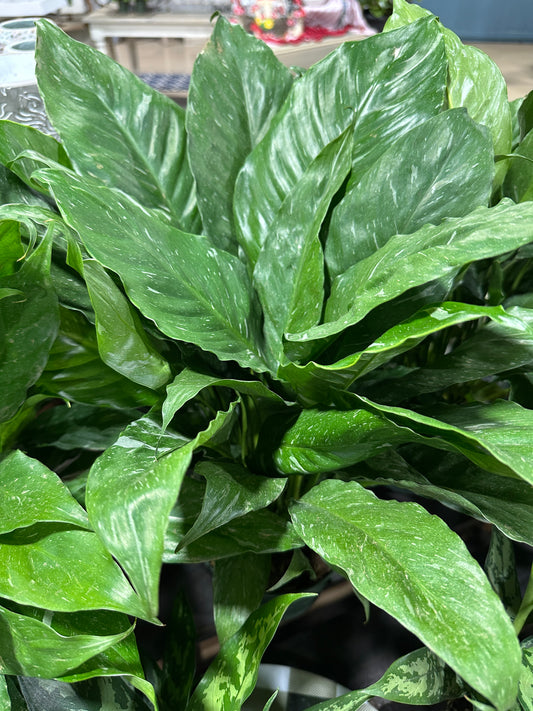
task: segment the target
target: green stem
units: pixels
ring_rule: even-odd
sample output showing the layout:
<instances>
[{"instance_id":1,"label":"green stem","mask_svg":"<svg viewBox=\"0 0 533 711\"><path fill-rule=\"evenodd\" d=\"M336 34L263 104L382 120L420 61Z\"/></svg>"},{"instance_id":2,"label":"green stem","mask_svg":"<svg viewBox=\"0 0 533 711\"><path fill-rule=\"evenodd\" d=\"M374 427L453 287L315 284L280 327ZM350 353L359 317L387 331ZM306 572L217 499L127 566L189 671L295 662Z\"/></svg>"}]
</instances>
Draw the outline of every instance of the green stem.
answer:
<instances>
[{"instance_id":1,"label":"green stem","mask_svg":"<svg viewBox=\"0 0 533 711\"><path fill-rule=\"evenodd\" d=\"M527 587L519 609L514 622L514 628L517 634L521 631L529 615L533 610L533 566L532 569Z\"/></svg>"}]
</instances>

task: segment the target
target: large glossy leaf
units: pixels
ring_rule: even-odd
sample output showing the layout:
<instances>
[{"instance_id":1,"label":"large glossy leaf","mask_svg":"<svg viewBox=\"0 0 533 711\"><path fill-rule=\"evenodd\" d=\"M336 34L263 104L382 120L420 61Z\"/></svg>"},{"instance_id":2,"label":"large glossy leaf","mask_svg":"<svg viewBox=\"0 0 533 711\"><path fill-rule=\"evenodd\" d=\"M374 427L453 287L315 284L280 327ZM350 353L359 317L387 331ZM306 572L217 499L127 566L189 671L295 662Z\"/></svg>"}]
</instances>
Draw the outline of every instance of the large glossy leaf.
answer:
<instances>
[{"instance_id":1,"label":"large glossy leaf","mask_svg":"<svg viewBox=\"0 0 533 711\"><path fill-rule=\"evenodd\" d=\"M287 99L268 132L246 161L237 180L235 192L235 207L239 241L253 265L256 260L261 246L270 234L274 219L286 195L301 178L310 164L327 144L336 139L351 123L355 122L353 157L355 170L361 171L370 164L401 135L417 124L440 111L443 102L446 71L442 38L435 21L424 21L404 29L356 42L347 42L323 60L315 65L294 83Z\"/></svg>"},{"instance_id":2,"label":"large glossy leaf","mask_svg":"<svg viewBox=\"0 0 533 711\"><path fill-rule=\"evenodd\" d=\"M167 383L171 376L170 367L151 342L143 328L139 318L133 307L100 264L95 260L86 259L83 266L83 274L86 281L96 318L95 324L99 350L103 361L110 367L138 384L157 390Z\"/></svg>"},{"instance_id":3,"label":"large glossy leaf","mask_svg":"<svg viewBox=\"0 0 533 711\"><path fill-rule=\"evenodd\" d=\"M329 336L357 323L373 309L389 301L410 289L457 272L464 265L472 261L496 256L529 243L533 240L533 207L528 204L517 205L504 201L493 208L480 207L465 217L446 220L439 226L427 225L411 235L397 235L370 256L352 266L333 282L331 296L327 303L325 313L325 324L292 336L293 339L304 340Z\"/></svg>"},{"instance_id":4,"label":"large glossy leaf","mask_svg":"<svg viewBox=\"0 0 533 711\"><path fill-rule=\"evenodd\" d=\"M187 706L185 711L210 711L215 708L227 711L239 711L243 703L253 691L257 678L259 665L263 654L271 640L286 610L293 602L307 596L306 594L289 594L274 598L265 604L251 615L237 633L226 642L200 682Z\"/></svg>"},{"instance_id":5,"label":"large glossy leaf","mask_svg":"<svg viewBox=\"0 0 533 711\"><path fill-rule=\"evenodd\" d=\"M98 609L113 610L140 617L150 617L148 612L137 597L120 569L100 542L95 533L69 528L66 524L52 523L38 523L32 526L0 536L0 569L4 571L0 578L0 596L25 604L51 610L69 612Z\"/></svg>"},{"instance_id":6,"label":"large glossy leaf","mask_svg":"<svg viewBox=\"0 0 533 711\"><path fill-rule=\"evenodd\" d=\"M0 288L11 290L11 294L0 299L0 330L3 334L0 346L0 421L10 420L24 401L28 388L36 382L45 367L51 346L57 334L59 323L57 297L50 280L51 239L47 237L37 249L26 258L17 272L0 279Z\"/></svg>"},{"instance_id":7,"label":"large glossy leaf","mask_svg":"<svg viewBox=\"0 0 533 711\"><path fill-rule=\"evenodd\" d=\"M7 674L49 678L64 675L89 659L131 635L132 629L126 617L115 615L106 617L105 632L90 632L82 630L88 624L70 625L66 635L65 630L57 631L53 622L53 615L49 615L46 621L12 611L4 607L0 607L0 625L1 633L0 651L2 658L3 669Z\"/></svg>"},{"instance_id":8,"label":"large glossy leaf","mask_svg":"<svg viewBox=\"0 0 533 711\"><path fill-rule=\"evenodd\" d=\"M363 350L346 357L339 361L327 365L311 362L300 366L294 363L289 363L278 371L278 375L287 380L296 388L299 396L304 396L314 402L328 402L328 389L334 388L346 389L356 380L415 346L426 337L457 324L484 318L491 319L502 324L515 325L517 330L528 331L528 326L519 319L507 315L502 307L488 307L452 302L444 302L421 309L407 320L397 324L381 335L379 339ZM401 384L406 388L411 386L411 373Z\"/></svg>"},{"instance_id":9,"label":"large glossy leaf","mask_svg":"<svg viewBox=\"0 0 533 711\"><path fill-rule=\"evenodd\" d=\"M129 297L145 316L155 321L162 332L171 337L193 343L216 354L221 360L236 360L243 366L265 370L260 352L261 344L259 304L252 291L246 269L238 258L216 248L204 237L181 232L132 199L93 181L87 181L57 172L47 171L40 173L49 183L66 221L78 232L86 248L96 259L121 277Z\"/></svg>"},{"instance_id":10,"label":"large glossy leaf","mask_svg":"<svg viewBox=\"0 0 533 711\"><path fill-rule=\"evenodd\" d=\"M495 154L507 154L511 148L512 134L511 115L507 95L506 83L498 67L490 57L476 47L463 45L455 33L440 25L444 38L448 63L447 95L449 108L465 107L473 120L488 127L491 131ZM386 30L393 30L432 14L427 10L402 0L395 0L393 14L386 24ZM497 169L497 184L502 182L506 169L504 165Z\"/></svg>"},{"instance_id":11,"label":"large glossy leaf","mask_svg":"<svg viewBox=\"0 0 533 711\"><path fill-rule=\"evenodd\" d=\"M413 233L426 224L439 224L445 217L463 217L479 205L487 205L491 192L494 167L492 145L488 132L472 121L464 110L446 111L422 123L403 136L384 152L355 185L351 187L334 211L327 239L325 253L330 278L338 276L356 262L369 256L396 234ZM457 189L457 175L461 174L461 190Z\"/></svg>"},{"instance_id":12,"label":"large glossy leaf","mask_svg":"<svg viewBox=\"0 0 533 711\"><path fill-rule=\"evenodd\" d=\"M509 618L485 576L460 539L439 519L429 514L417 504L393 501L382 501L354 482L326 481L319 485L292 506L291 513L294 524L305 542L329 563L343 570L358 592L388 612L415 634L470 685L503 711L511 705L516 696L521 663L519 646Z\"/></svg>"},{"instance_id":13,"label":"large glossy leaf","mask_svg":"<svg viewBox=\"0 0 533 711\"><path fill-rule=\"evenodd\" d=\"M214 619L218 638L221 644L225 643L244 623L251 613L259 607L262 601L267 587L270 570L270 555L259 556L250 553L216 561L214 568L213 583L213 605Z\"/></svg>"},{"instance_id":14,"label":"large glossy leaf","mask_svg":"<svg viewBox=\"0 0 533 711\"><path fill-rule=\"evenodd\" d=\"M195 472L206 479L206 487L201 510L197 518L180 543L179 548L183 548L199 538L235 519L243 516L251 512L265 508L280 496L286 485L286 479L259 476L254 474L234 463L202 462L196 466Z\"/></svg>"},{"instance_id":15,"label":"large glossy leaf","mask_svg":"<svg viewBox=\"0 0 533 711\"><path fill-rule=\"evenodd\" d=\"M230 413L220 413L205 430L192 440L169 432L164 433L160 423L153 415L146 415L130 425L113 445L98 458L91 469L87 485L86 502L90 520L107 548L121 564L153 618L157 615L159 600L159 579L162 562L165 532L170 512L177 498L182 481L195 449L205 443L224 423Z\"/></svg>"},{"instance_id":16,"label":"large glossy leaf","mask_svg":"<svg viewBox=\"0 0 533 711\"><path fill-rule=\"evenodd\" d=\"M16 529L30 526L38 522L61 522L84 528L90 528L86 513L71 495L58 476L38 461L27 456L19 450L6 457L0 464L0 490L2 494L0 498L0 533L8 533Z\"/></svg>"},{"instance_id":17,"label":"large glossy leaf","mask_svg":"<svg viewBox=\"0 0 533 711\"><path fill-rule=\"evenodd\" d=\"M77 172L96 177L107 185L124 191L146 206L165 210L179 227L190 232L199 228L192 175L188 166L184 111L177 104L153 89L108 57L88 45L79 43L69 37L53 24L44 21L39 23L36 68L37 78L49 118L60 136L64 147Z\"/></svg>"},{"instance_id":18,"label":"large glossy leaf","mask_svg":"<svg viewBox=\"0 0 533 711\"><path fill-rule=\"evenodd\" d=\"M339 189L347 176L351 166L352 128L350 125L341 135L326 146L310 164L301 177L286 196L271 225L271 233L262 246L253 274L254 283L258 291L265 316L265 329L276 364L284 359L281 351L284 332L303 330L317 324L321 317L324 294L324 260L319 235L320 228L333 197ZM311 203L314 209L308 210Z\"/></svg>"},{"instance_id":19,"label":"large glossy leaf","mask_svg":"<svg viewBox=\"0 0 533 711\"><path fill-rule=\"evenodd\" d=\"M461 696L463 689L456 675L443 661L427 648L422 648L405 655L393 663L379 680L363 690L353 691L339 698L317 704L309 708L308 711L355 711L366 700L375 696L399 703L414 705L432 705Z\"/></svg>"},{"instance_id":20,"label":"large glossy leaf","mask_svg":"<svg viewBox=\"0 0 533 711\"><path fill-rule=\"evenodd\" d=\"M235 253L237 247L233 214L233 194L236 177L246 157L263 136L284 101L292 83L292 73L276 58L271 49L241 28L220 17L208 42L194 64L188 96L186 122L189 139L189 153L191 168L197 184L197 198L205 233L215 245Z\"/></svg>"},{"instance_id":21,"label":"large glossy leaf","mask_svg":"<svg viewBox=\"0 0 533 711\"><path fill-rule=\"evenodd\" d=\"M307 409L302 411L292 426L285 428L280 441L273 453L273 460L276 470L285 474L302 473L320 473L337 470L376 455L382 450L401 443L416 441L420 438L412 431L396 426L384 417L363 408L342 411L330 409Z\"/></svg>"}]
</instances>

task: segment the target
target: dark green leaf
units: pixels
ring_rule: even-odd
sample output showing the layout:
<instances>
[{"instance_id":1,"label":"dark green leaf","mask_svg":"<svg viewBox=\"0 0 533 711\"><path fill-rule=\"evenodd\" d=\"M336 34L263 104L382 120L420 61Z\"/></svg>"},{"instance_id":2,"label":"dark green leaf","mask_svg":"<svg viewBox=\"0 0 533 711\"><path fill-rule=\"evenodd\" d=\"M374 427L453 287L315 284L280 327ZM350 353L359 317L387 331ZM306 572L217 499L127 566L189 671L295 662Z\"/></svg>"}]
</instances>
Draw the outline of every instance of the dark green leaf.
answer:
<instances>
[{"instance_id":1,"label":"dark green leaf","mask_svg":"<svg viewBox=\"0 0 533 711\"><path fill-rule=\"evenodd\" d=\"M327 239L325 254L330 277L334 278L381 247L394 235L413 233L428 223L439 224L445 217L463 217L479 205L487 205L491 194L494 166L492 145L488 132L472 121L464 110L454 110L440 114L419 125L397 139L350 189L335 209ZM457 189L457 174L461 174L461 190Z\"/></svg>"},{"instance_id":2,"label":"dark green leaf","mask_svg":"<svg viewBox=\"0 0 533 711\"><path fill-rule=\"evenodd\" d=\"M36 62L37 79L49 118L60 136L64 147L77 172L96 177L108 186L124 191L146 207L163 209L182 230L193 231L199 228L194 192L194 183L187 158L184 110L173 101L151 88L124 68L90 46L76 42L54 25L44 21L39 23Z\"/></svg>"},{"instance_id":3,"label":"dark green leaf","mask_svg":"<svg viewBox=\"0 0 533 711\"><path fill-rule=\"evenodd\" d=\"M70 163L63 147L56 139L49 135L42 133L35 128L24 124L3 120L0 123L0 162L11 170L30 187L35 188L35 184L31 181L31 174L37 169L42 167L42 162L28 157L19 157L26 152L31 151L61 165L69 167Z\"/></svg>"},{"instance_id":4,"label":"dark green leaf","mask_svg":"<svg viewBox=\"0 0 533 711\"><path fill-rule=\"evenodd\" d=\"M309 409L303 410L294 424L284 430L281 441L273 454L273 460L277 471L287 474L302 473L320 473L337 470L376 455L383 449L388 449L393 445L418 440L417 435L404 428L397 427L385 418L366 409L361 408L346 411Z\"/></svg>"},{"instance_id":5,"label":"dark green leaf","mask_svg":"<svg viewBox=\"0 0 533 711\"><path fill-rule=\"evenodd\" d=\"M260 606L266 590L270 571L270 555L262 556L250 553L216 561L214 566L213 587L214 599L213 603L214 617L218 639L222 645L244 624L249 615Z\"/></svg>"},{"instance_id":6,"label":"dark green leaf","mask_svg":"<svg viewBox=\"0 0 533 711\"><path fill-rule=\"evenodd\" d=\"M260 311L244 266L238 258L214 247L206 238L182 232L160 219L157 214L126 196L96 183L65 176L58 172L40 172L52 186L52 191L68 223L77 230L87 250L105 266L119 274L129 297L144 315L153 320L166 335L195 344L216 354L221 360L236 360L243 366L266 370L261 356Z\"/></svg>"},{"instance_id":7,"label":"dark green leaf","mask_svg":"<svg viewBox=\"0 0 533 711\"><path fill-rule=\"evenodd\" d=\"M329 563L343 570L356 589L373 603L383 608L413 632L467 682L500 709L507 709L515 699L521 664L518 643L510 621L485 576L460 539L438 518L430 515L417 504L392 501L382 501L354 482L326 481L319 485L292 506L291 513L294 524L306 543ZM477 604L470 604L474 595Z\"/></svg>"},{"instance_id":8,"label":"dark green leaf","mask_svg":"<svg viewBox=\"0 0 533 711\"><path fill-rule=\"evenodd\" d=\"M220 17L209 41L194 64L188 98L186 124L189 137L189 152L191 168L196 181L198 203L205 232L216 246L235 253L237 248L233 214L233 194L236 177L246 157L263 136L282 104L292 84L292 74L274 55L271 49L241 28Z\"/></svg>"},{"instance_id":9,"label":"dark green leaf","mask_svg":"<svg viewBox=\"0 0 533 711\"><path fill-rule=\"evenodd\" d=\"M247 394L252 396L256 399L265 399L274 403L283 404L283 399L258 380L242 380L223 378L198 372L185 367L167 387L167 396L162 406L163 420L163 427L166 428L177 411L206 388L214 386L220 386L230 388L241 394Z\"/></svg>"},{"instance_id":10,"label":"dark green leaf","mask_svg":"<svg viewBox=\"0 0 533 711\"><path fill-rule=\"evenodd\" d=\"M251 263L255 264L260 248L270 234L275 217L286 195L299 180L322 149L354 122L353 170L362 171L403 134L425 119L439 112L443 104L446 68L442 38L435 21L423 21L397 32L380 35L361 41L343 43L337 50L315 65L294 83L286 101L265 136L246 161L237 180L235 192L235 209L239 240Z\"/></svg>"},{"instance_id":11,"label":"dark green leaf","mask_svg":"<svg viewBox=\"0 0 533 711\"><path fill-rule=\"evenodd\" d=\"M293 602L307 596L306 594L295 594L276 597L265 604L251 615L237 633L226 642L197 687L185 711L210 711L214 709L224 709L224 711L240 711L243 702L248 698L256 683L259 665L263 654L271 640L286 610Z\"/></svg>"},{"instance_id":12,"label":"dark green leaf","mask_svg":"<svg viewBox=\"0 0 533 711\"><path fill-rule=\"evenodd\" d=\"M10 420L24 401L28 388L36 382L45 367L50 349L57 333L59 324L57 298L49 277L50 267L51 239L47 238L35 251L26 258L18 271L10 276L6 276L0 279L0 288L14 290L13 295L0 299L0 329L2 336L0 347L0 421Z\"/></svg>"},{"instance_id":13,"label":"dark green leaf","mask_svg":"<svg viewBox=\"0 0 533 711\"><path fill-rule=\"evenodd\" d=\"M286 478L279 478L263 477L252 473L236 464L220 464L212 462L203 462L195 467L195 472L206 479L206 488L201 510L193 525L187 532L179 545L180 549L189 545L197 539L237 518L244 516L251 512L265 508L280 496L286 485Z\"/></svg>"},{"instance_id":14,"label":"dark green leaf","mask_svg":"<svg viewBox=\"0 0 533 711\"><path fill-rule=\"evenodd\" d=\"M495 525L509 538L533 545L533 489L529 484L521 480L500 476L480 469L460 456L447 452L439 454L434 449L417 448L413 467L398 455L389 451L353 469L356 475L398 487L406 488L414 493L437 501L463 511L476 519L485 520Z\"/></svg>"},{"instance_id":15,"label":"dark green leaf","mask_svg":"<svg viewBox=\"0 0 533 711\"><path fill-rule=\"evenodd\" d=\"M492 586L502 601L509 616L514 619L521 603L521 592L517 572L515 556L512 542L497 529L493 527L491 535L491 541L485 564L486 574Z\"/></svg>"},{"instance_id":16,"label":"dark green leaf","mask_svg":"<svg viewBox=\"0 0 533 711\"><path fill-rule=\"evenodd\" d=\"M484 318L492 319L502 324L521 326L522 331L528 331L528 325L516 317L507 316L502 307L488 307L450 302L444 302L423 308L407 320L397 324L384 333L373 343L362 351L350 355L337 362L327 365L311 362L301 366L291 363L280 369L279 375L288 380L297 390L298 394L316 402L327 402L327 393L330 388L347 389L354 381L412 348L429 335L441 331L454 325ZM402 387L407 388L411 386L411 370L408 377L402 381ZM490 355L495 355L491 350Z\"/></svg>"},{"instance_id":17,"label":"dark green leaf","mask_svg":"<svg viewBox=\"0 0 533 711\"><path fill-rule=\"evenodd\" d=\"M151 711L153 707L148 705L144 698L125 680L119 677L94 679L74 685L55 680L49 680L21 677L19 681L24 697L28 705L28 711L42 711L50 709L57 711Z\"/></svg>"},{"instance_id":18,"label":"dark green leaf","mask_svg":"<svg viewBox=\"0 0 533 711\"><path fill-rule=\"evenodd\" d=\"M432 362L424 367L411 369L407 377L401 378L398 382L386 381L365 392L374 399L386 402L398 402L425 393L434 392L458 384L498 374L533 363L533 310L516 307L512 307L506 312L498 307L485 312L492 321L479 327L471 338L467 339L450 353L436 354Z\"/></svg>"},{"instance_id":19,"label":"dark green leaf","mask_svg":"<svg viewBox=\"0 0 533 711\"><path fill-rule=\"evenodd\" d=\"M60 310L61 321L59 334L51 349L46 367L37 384L37 389L41 392L83 404L114 408L120 410L152 405L156 402L157 396L150 390L132 382L105 365L99 356L95 328L79 313L65 309Z\"/></svg>"},{"instance_id":20,"label":"dark green leaf","mask_svg":"<svg viewBox=\"0 0 533 711\"><path fill-rule=\"evenodd\" d=\"M177 546L200 513L205 487L201 482L187 477L183 483L178 501L171 514L165 536L165 546L164 561L168 563L197 562L216 560L248 552L262 554L291 550L303 546L302 541L295 533L290 522L265 509L253 512L232 521L213 532L202 537L176 553Z\"/></svg>"},{"instance_id":21,"label":"dark green leaf","mask_svg":"<svg viewBox=\"0 0 533 711\"><path fill-rule=\"evenodd\" d=\"M529 159L533 159L533 132L530 132L518 146L515 151L514 156L510 161L509 169L506 175L503 186L504 193L516 202L529 201L533 199L533 163Z\"/></svg>"},{"instance_id":22,"label":"dark green leaf","mask_svg":"<svg viewBox=\"0 0 533 711\"><path fill-rule=\"evenodd\" d=\"M533 128L533 92L529 92L522 100L518 111L518 118L520 129L520 140L522 141Z\"/></svg>"},{"instance_id":23,"label":"dark green leaf","mask_svg":"<svg viewBox=\"0 0 533 711\"><path fill-rule=\"evenodd\" d=\"M196 664L196 634L192 610L183 590L179 590L175 598L169 623L167 627L167 635L163 659L162 682L161 696L164 701L165 708L171 711L185 708L189 698L194 679Z\"/></svg>"}]
</instances>

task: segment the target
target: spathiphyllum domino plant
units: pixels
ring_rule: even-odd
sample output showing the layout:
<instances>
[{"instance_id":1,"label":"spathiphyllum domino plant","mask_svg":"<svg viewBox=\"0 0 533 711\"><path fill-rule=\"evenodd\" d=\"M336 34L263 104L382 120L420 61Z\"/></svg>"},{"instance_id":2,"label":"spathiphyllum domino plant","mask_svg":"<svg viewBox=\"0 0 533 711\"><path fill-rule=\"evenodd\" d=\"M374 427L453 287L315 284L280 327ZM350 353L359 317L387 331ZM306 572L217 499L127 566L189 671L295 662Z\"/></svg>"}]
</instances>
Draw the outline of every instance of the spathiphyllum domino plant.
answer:
<instances>
[{"instance_id":1,"label":"spathiphyllum domino plant","mask_svg":"<svg viewBox=\"0 0 533 711\"><path fill-rule=\"evenodd\" d=\"M345 44L305 72L287 69L265 44L218 17L211 39L195 63L186 111L99 52L74 41L47 20L38 22L37 74L47 113L59 139L8 121L0 122L2 206L0 210L0 444L0 709L30 711L153 709L173 711L237 711L253 690L262 656L286 610L308 593L310 560L346 578L370 613L380 607L420 639L420 648L400 659L373 685L312 707L316 711L352 711L371 696L424 706L465 697L478 709L529 711L533 708L533 637L527 637L533 587L518 579L513 556L533 543L533 96L509 104L502 76L487 55L463 44L425 9L398 0L383 34ZM135 620L158 624L161 567L197 563L212 569L216 628L222 649L200 680L195 674L190 612L181 594L169 624L167 654L149 669L141 664ZM491 531L488 549L476 559L445 517L451 508Z\"/></svg>"}]
</instances>

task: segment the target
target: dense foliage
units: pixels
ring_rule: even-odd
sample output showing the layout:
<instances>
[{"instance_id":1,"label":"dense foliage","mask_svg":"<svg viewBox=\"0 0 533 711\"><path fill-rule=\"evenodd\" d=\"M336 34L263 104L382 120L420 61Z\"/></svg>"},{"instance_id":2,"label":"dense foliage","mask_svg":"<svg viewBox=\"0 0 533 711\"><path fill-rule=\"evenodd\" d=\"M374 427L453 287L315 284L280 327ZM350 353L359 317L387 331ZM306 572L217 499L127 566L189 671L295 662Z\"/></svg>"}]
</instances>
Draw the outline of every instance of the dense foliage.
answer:
<instances>
[{"instance_id":1,"label":"dense foliage","mask_svg":"<svg viewBox=\"0 0 533 711\"><path fill-rule=\"evenodd\" d=\"M533 641L524 625L533 606L533 589L519 590L513 547L533 545L533 168L533 98L508 104L503 78L488 56L464 45L425 10L399 0L383 34L345 44L306 72L289 71L264 44L219 17L209 43L195 64L186 112L91 47L76 43L47 21L39 22L37 67L40 90L60 142L29 127L0 121L1 190L0 227L0 395L0 561L0 709L36 710L149 708L195 711L238 710L254 686L259 662L286 609L307 594L311 553L350 581L364 606L380 606L420 638L422 648L399 660L372 686L313 708L349 711L373 695L410 704L431 704L465 695L480 708L531 710L533 703ZM157 624L161 566L208 562L213 572L215 619L222 650L200 681L194 676L194 639L185 601L177 599L162 668L142 669L135 634L135 618ZM421 504L432 499L493 530L484 570L455 531ZM281 559L290 587L266 594Z\"/></svg>"}]
</instances>

